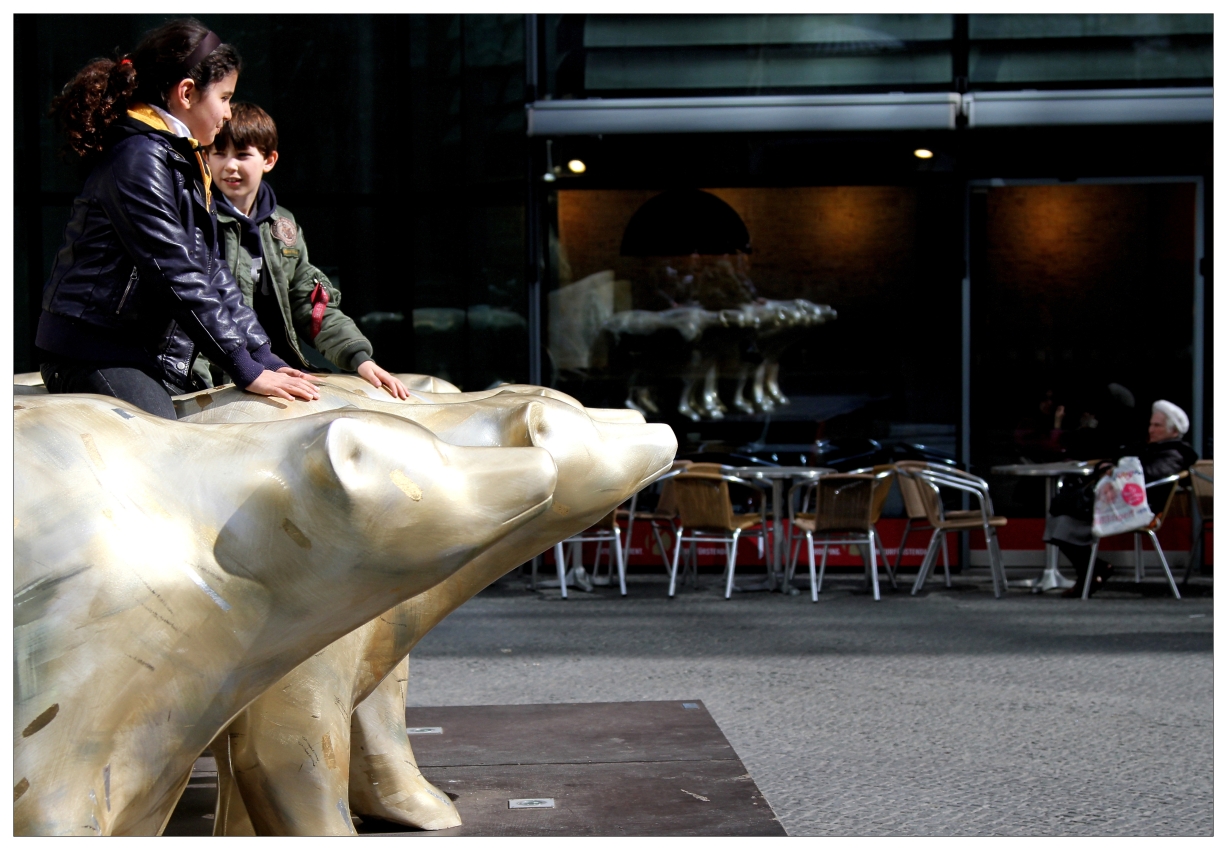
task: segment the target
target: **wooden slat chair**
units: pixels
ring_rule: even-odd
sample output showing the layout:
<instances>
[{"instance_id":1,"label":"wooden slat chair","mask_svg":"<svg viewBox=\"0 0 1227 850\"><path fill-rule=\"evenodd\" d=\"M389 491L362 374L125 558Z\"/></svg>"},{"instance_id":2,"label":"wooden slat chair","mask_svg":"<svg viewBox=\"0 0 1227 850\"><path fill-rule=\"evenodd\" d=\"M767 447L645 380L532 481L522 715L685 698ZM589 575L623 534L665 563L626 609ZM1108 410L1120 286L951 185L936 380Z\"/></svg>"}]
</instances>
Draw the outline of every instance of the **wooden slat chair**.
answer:
<instances>
[{"instance_id":1,"label":"wooden slat chair","mask_svg":"<svg viewBox=\"0 0 1227 850\"><path fill-rule=\"evenodd\" d=\"M1156 534L1172 506L1177 492L1177 483L1189 477L1187 470L1144 484L1147 490L1160 486L1171 485L1163 509L1155 517L1149 525L1135 531L1127 531L1120 534L1134 534L1135 568L1135 582L1139 583L1144 579L1145 571L1142 544L1142 535L1148 535L1158 555L1171 590L1176 599L1182 598ZM1090 588L1093 582L1094 566L1101 538L1095 538L1092 546L1082 594L1082 600L1089 599Z\"/></svg>"},{"instance_id":2,"label":"wooden slat chair","mask_svg":"<svg viewBox=\"0 0 1227 850\"><path fill-rule=\"evenodd\" d=\"M736 477L717 464L695 464L672 479L679 523L673 554L668 595L672 598L675 594L682 543L718 540L725 542L727 558L725 598L730 598L733 591L738 542L743 534L759 538L761 552L769 526L764 522L766 490L763 486L755 482ZM746 514L734 514L729 484L743 485L758 492L759 512Z\"/></svg>"},{"instance_id":3,"label":"wooden slat chair","mask_svg":"<svg viewBox=\"0 0 1227 850\"><path fill-rule=\"evenodd\" d=\"M876 526L894 477L894 466L884 465L865 472L833 473L795 485L802 495L804 508L810 496L814 499L814 513L790 513L791 534L802 532L808 545L811 597L816 603L824 578L829 546L834 543L863 544L867 546L866 577L873 590L874 600L881 601L878 574L878 553L881 545ZM797 562L796 547L791 547L791 554L786 586L791 586ZM815 573L815 542L822 544L821 565ZM882 558L890 580L895 587L894 577L888 561ZM790 498L790 511L796 503Z\"/></svg>"},{"instance_id":4,"label":"wooden slat chair","mask_svg":"<svg viewBox=\"0 0 1227 850\"><path fill-rule=\"evenodd\" d=\"M1208 528L1213 528L1213 460L1201 460L1194 464L1189 477L1193 496L1193 502L1196 514L1194 521L1194 538L1188 557L1188 562L1181 584L1186 587L1195 566L1204 567L1205 553L1205 535Z\"/></svg>"},{"instance_id":5,"label":"wooden slat chair","mask_svg":"<svg viewBox=\"0 0 1227 850\"><path fill-rule=\"evenodd\" d=\"M982 530L985 535L995 598L1000 598L1007 588L1007 582L996 529L1007 525L1007 518L994 514L987 483L978 477L958 470L930 465L924 469L907 470L917 482L925 507L927 522L935 529L912 589L913 596L922 588L935 562L938 546L943 544L945 535L951 532ZM980 509L969 511L945 511L940 494L942 488L953 489L976 497Z\"/></svg>"},{"instance_id":6,"label":"wooden slat chair","mask_svg":"<svg viewBox=\"0 0 1227 850\"><path fill-rule=\"evenodd\" d=\"M684 548L681 564L682 578L688 570L691 574L692 588L697 588L697 539L690 539L688 548ZM698 462L686 460L678 462L688 464L687 471L721 475L733 475L734 467L714 462ZM743 482L738 483L748 484L755 488L760 505L760 513L762 513L764 501L763 493L769 490L770 485L764 482L755 481ZM757 539L758 557L764 557L765 553L764 536L754 535ZM676 512L676 496L674 495L674 509ZM771 524L769 517L766 522L769 528ZM681 520L675 514L675 521Z\"/></svg>"}]
</instances>

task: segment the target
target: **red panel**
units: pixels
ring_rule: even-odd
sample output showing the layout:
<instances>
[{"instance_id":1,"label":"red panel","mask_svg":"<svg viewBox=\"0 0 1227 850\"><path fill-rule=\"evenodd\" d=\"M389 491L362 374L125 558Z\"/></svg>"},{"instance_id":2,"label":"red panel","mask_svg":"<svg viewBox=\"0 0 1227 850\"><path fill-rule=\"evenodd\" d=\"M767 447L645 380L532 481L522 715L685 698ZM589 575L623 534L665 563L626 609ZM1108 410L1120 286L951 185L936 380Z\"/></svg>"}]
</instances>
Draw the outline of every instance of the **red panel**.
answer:
<instances>
[{"instance_id":1,"label":"red panel","mask_svg":"<svg viewBox=\"0 0 1227 850\"><path fill-rule=\"evenodd\" d=\"M1002 551L1042 551L1045 521L1040 518L1011 518L1007 525L996 530ZM636 523L630 551L629 564L665 567L658 546L648 523ZM1157 534L1165 552L1187 552L1191 545L1191 519L1178 517L1168 519ZM901 519L881 519L877 527L882 541L885 557L894 565L906 520ZM915 530L909 533L903 560L904 566L919 566L933 533L929 530ZM863 562L858 545L840 544L831 546L828 551L828 566L861 566ZM714 542L700 542L698 549L700 565L724 565L726 556L724 545ZM744 538L739 543L738 564L763 566L764 561L758 552L758 540ZM1133 541L1129 534L1102 540L1100 548L1106 551L1132 551ZM973 531L969 536L972 550L985 550L983 532ZM584 543L583 563L593 564L597 543ZM1213 526L1207 530L1206 564L1213 564ZM671 557L674 538L671 531L661 531L667 557ZM952 537L948 544L952 565L958 564L958 549L956 538ZM553 565L553 549L544 553L545 563ZM806 553L802 550L799 563L808 564ZM816 558L822 555L816 548ZM785 520L785 534L789 525ZM1149 542L1143 545L1150 550Z\"/></svg>"},{"instance_id":2,"label":"red panel","mask_svg":"<svg viewBox=\"0 0 1227 850\"><path fill-rule=\"evenodd\" d=\"M1045 520L1041 518L1011 518L1007 525L997 530L999 542L1003 550L1042 550ZM1187 552L1191 545L1191 520L1186 517L1173 517L1166 521L1157 534L1164 551ZM1128 534L1101 539L1100 548L1106 551L1133 551L1133 536ZM985 549L983 532L971 532L970 543L972 549ZM1149 542L1144 542L1144 547L1150 548Z\"/></svg>"}]
</instances>

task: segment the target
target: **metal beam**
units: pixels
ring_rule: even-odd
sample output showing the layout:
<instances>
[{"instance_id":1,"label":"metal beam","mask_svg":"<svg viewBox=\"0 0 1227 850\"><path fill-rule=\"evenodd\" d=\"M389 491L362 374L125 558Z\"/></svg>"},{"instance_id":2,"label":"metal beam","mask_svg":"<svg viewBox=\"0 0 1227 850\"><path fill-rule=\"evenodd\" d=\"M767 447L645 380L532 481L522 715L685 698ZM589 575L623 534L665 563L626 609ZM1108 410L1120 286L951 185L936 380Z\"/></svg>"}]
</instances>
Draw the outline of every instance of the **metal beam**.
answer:
<instances>
[{"instance_id":1,"label":"metal beam","mask_svg":"<svg viewBox=\"0 0 1227 850\"><path fill-rule=\"evenodd\" d=\"M1106 89L1098 90L977 92L963 95L953 92L804 96L720 97L539 100L526 105L528 136L625 134L954 129L958 114L966 115L969 127L1212 122L1213 113L1213 88Z\"/></svg>"},{"instance_id":2,"label":"metal beam","mask_svg":"<svg viewBox=\"0 0 1227 850\"><path fill-rule=\"evenodd\" d=\"M1192 353L1193 369L1193 404L1190 439L1193 448L1200 456L1204 456L1205 427L1205 333L1207 322L1205 311L1205 286L1204 269L1205 247L1204 208L1204 181L1199 177L1196 181L1195 206L1195 229L1193 295L1193 349Z\"/></svg>"},{"instance_id":3,"label":"metal beam","mask_svg":"<svg viewBox=\"0 0 1227 850\"><path fill-rule=\"evenodd\" d=\"M1119 124L1188 123L1211 122L1213 118L1213 88L1112 89L1065 91L1013 91L969 93L963 97L963 107L970 127Z\"/></svg>"},{"instance_id":4,"label":"metal beam","mask_svg":"<svg viewBox=\"0 0 1227 850\"><path fill-rule=\"evenodd\" d=\"M957 93L932 93L808 96L602 99L538 101L528 105L528 136L545 136L617 134L765 132L806 131L926 129L954 129L961 101Z\"/></svg>"}]
</instances>

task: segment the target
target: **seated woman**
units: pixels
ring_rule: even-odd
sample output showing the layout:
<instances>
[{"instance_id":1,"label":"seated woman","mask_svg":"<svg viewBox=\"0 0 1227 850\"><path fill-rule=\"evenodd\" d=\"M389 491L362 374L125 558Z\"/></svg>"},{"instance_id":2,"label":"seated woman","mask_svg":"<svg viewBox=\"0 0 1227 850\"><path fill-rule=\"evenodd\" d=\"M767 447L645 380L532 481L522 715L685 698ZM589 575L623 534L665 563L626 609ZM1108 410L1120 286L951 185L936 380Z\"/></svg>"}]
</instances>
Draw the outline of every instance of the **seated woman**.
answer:
<instances>
[{"instance_id":1,"label":"seated woman","mask_svg":"<svg viewBox=\"0 0 1227 850\"><path fill-rule=\"evenodd\" d=\"M1160 400L1153 403L1147 443L1124 449L1119 457L1134 456L1139 457L1146 481L1154 481L1187 469L1198 459L1197 453L1182 439L1189 427L1188 415L1172 402ZM1076 491L1069 491L1070 497L1055 499L1046 525L1044 541L1056 545L1076 568L1078 577L1075 587L1067 589L1063 595L1067 597L1080 597L1091 553L1093 497L1087 498L1083 489L1084 498L1078 500ZM1165 505L1171 485L1147 489L1148 504L1153 512L1158 513ZM1114 573L1113 567L1097 558L1093 584L1090 590L1091 595ZM1092 493L1099 478L1114 466L1106 463L1100 466L1085 487Z\"/></svg>"}]
</instances>

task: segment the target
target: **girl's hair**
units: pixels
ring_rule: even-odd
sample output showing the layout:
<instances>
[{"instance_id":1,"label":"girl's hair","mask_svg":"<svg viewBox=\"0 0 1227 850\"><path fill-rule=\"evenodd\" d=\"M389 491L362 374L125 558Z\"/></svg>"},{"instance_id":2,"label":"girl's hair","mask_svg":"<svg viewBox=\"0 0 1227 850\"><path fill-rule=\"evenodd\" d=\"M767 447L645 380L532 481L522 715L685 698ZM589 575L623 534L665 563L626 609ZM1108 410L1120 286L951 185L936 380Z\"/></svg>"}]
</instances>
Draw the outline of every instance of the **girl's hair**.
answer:
<instances>
[{"instance_id":1,"label":"girl's hair","mask_svg":"<svg viewBox=\"0 0 1227 850\"><path fill-rule=\"evenodd\" d=\"M171 21L147 33L133 52L119 59L95 58L72 79L52 102L50 113L63 127L67 135L66 150L82 158L102 152L104 131L134 103L143 102L165 107L167 94L181 79L190 78L201 91L232 72L241 70L241 60L234 46L223 43L190 68L184 66L209 31L208 27L192 18Z\"/></svg>"}]
</instances>

